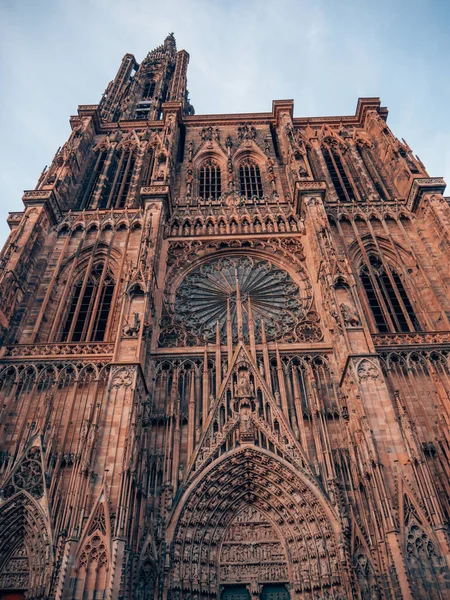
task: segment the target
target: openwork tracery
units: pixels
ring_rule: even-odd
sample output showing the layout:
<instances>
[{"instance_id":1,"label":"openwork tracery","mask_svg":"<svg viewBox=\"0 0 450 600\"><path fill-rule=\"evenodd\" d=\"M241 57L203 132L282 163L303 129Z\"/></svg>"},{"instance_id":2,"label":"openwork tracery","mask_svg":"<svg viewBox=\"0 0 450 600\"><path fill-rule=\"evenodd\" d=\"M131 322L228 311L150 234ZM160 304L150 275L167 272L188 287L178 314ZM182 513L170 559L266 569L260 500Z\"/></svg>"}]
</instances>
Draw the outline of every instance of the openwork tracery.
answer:
<instances>
[{"instance_id":1,"label":"openwork tracery","mask_svg":"<svg viewBox=\"0 0 450 600\"><path fill-rule=\"evenodd\" d=\"M267 261L258 260L243 256L221 258L202 265L187 275L178 289L176 295L174 313L176 320L208 339L214 339L218 326L223 335L227 335L227 328L231 331L234 339L238 338L239 310L242 314L242 330L244 337L248 339L251 328L254 328L256 340L261 341L261 327L263 322L267 339L276 339L293 330L305 316L306 303L302 291L288 274Z\"/></svg>"},{"instance_id":2,"label":"openwork tracery","mask_svg":"<svg viewBox=\"0 0 450 600\"><path fill-rule=\"evenodd\" d=\"M394 268L387 266L375 255L371 254L367 263L362 265L360 271L360 276L378 332L397 331L409 332L420 328L408 296L399 275Z\"/></svg>"},{"instance_id":3,"label":"openwork tracery","mask_svg":"<svg viewBox=\"0 0 450 600\"><path fill-rule=\"evenodd\" d=\"M107 326L115 284L111 275L104 263L97 263L75 284L70 305L67 314L60 341L76 342L83 341L103 341Z\"/></svg>"}]
</instances>

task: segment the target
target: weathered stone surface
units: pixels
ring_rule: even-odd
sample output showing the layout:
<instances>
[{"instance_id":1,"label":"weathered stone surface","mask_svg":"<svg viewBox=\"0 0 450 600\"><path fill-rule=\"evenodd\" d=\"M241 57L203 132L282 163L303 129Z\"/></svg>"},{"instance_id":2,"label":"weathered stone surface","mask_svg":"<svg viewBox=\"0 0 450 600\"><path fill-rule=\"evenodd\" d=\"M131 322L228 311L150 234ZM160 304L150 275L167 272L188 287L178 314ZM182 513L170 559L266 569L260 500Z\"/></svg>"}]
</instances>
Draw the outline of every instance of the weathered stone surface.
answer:
<instances>
[{"instance_id":1,"label":"weathered stone surface","mask_svg":"<svg viewBox=\"0 0 450 600\"><path fill-rule=\"evenodd\" d=\"M0 258L0 598L184 600L217 599L435 599L449 597L450 439L449 209L440 179L429 177L423 165L386 125L387 112L376 98L359 99L355 116L293 118L293 101L274 101L271 113L196 115L187 99L187 52L177 52L172 34L140 64L128 53L99 105L83 105L71 120L72 133L36 186L24 195L25 211L9 216L11 233Z\"/></svg>"}]
</instances>

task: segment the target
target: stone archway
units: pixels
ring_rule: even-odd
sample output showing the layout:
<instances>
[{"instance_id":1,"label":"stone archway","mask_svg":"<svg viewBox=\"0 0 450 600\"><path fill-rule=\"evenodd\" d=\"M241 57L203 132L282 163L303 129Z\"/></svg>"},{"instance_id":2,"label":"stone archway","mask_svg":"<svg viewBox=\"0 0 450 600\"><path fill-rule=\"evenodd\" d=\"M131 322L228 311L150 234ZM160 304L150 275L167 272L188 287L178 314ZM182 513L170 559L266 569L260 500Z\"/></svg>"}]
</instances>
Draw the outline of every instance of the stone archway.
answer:
<instances>
[{"instance_id":1,"label":"stone archway","mask_svg":"<svg viewBox=\"0 0 450 600\"><path fill-rule=\"evenodd\" d=\"M32 497L26 492L21 491L10 498L0 507L0 590L14 592L19 599L23 594L27 597L40 598L46 597L50 580L51 558L51 545L49 536L41 509Z\"/></svg>"},{"instance_id":2,"label":"stone archway","mask_svg":"<svg viewBox=\"0 0 450 600\"><path fill-rule=\"evenodd\" d=\"M168 531L168 541L172 543L171 581L171 599L194 597L200 599L218 599L225 584L226 591L237 585L250 585L261 590L265 584L289 585L292 598L307 598L317 590L328 590L346 597L338 552L337 536L339 532L334 513L317 487L305 474L297 473L289 463L269 452L252 446L238 448L209 466L188 489L174 513ZM256 547L237 538L240 518L248 517L253 528L253 537L267 535L267 542ZM238 560L231 560L238 546Z\"/></svg>"}]
</instances>

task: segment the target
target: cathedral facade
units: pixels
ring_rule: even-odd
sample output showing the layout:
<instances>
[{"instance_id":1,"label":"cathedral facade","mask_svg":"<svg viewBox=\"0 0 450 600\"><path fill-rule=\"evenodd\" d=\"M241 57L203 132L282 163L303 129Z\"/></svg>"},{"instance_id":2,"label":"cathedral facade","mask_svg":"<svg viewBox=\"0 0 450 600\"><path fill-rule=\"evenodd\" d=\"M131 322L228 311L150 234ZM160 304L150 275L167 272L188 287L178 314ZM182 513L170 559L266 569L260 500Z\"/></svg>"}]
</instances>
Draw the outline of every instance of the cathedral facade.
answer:
<instances>
[{"instance_id":1,"label":"cathedral facade","mask_svg":"<svg viewBox=\"0 0 450 600\"><path fill-rule=\"evenodd\" d=\"M276 100L268 113L195 115L187 94L188 53L177 50L172 34L139 64L128 53L98 105L80 105L69 138L40 177L35 189L23 193L24 211L8 215L11 232L0 258L0 599L109 600L377 600L450 598L450 271L450 211L442 179L430 177L407 143L396 138L386 124L387 112L376 97L359 99L355 116L294 118L292 100Z\"/></svg>"}]
</instances>

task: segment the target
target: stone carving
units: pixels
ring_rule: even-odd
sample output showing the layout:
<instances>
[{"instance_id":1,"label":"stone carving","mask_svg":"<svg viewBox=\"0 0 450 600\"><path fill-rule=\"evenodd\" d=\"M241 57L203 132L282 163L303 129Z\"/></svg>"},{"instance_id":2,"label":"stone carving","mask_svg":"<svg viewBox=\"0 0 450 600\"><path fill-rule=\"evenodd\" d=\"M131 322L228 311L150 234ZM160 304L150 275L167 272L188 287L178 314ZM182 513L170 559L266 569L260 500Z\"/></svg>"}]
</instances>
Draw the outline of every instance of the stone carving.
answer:
<instances>
[{"instance_id":1,"label":"stone carving","mask_svg":"<svg viewBox=\"0 0 450 600\"><path fill-rule=\"evenodd\" d=\"M1 494L5 498L9 498L15 493L20 490L25 490L33 496L38 499L42 497L44 493L44 483L41 457L41 453L39 447L33 447L28 450L26 454L3 489Z\"/></svg>"},{"instance_id":2,"label":"stone carving","mask_svg":"<svg viewBox=\"0 0 450 600\"><path fill-rule=\"evenodd\" d=\"M360 322L358 317L351 309L348 304L340 303L340 308L343 320L346 326L351 327L359 326Z\"/></svg>"},{"instance_id":3,"label":"stone carving","mask_svg":"<svg viewBox=\"0 0 450 600\"><path fill-rule=\"evenodd\" d=\"M85 544L79 558L78 567L86 569L90 567L91 563L95 563L97 570L108 565L108 557L105 544L102 538L98 533L94 533Z\"/></svg>"},{"instance_id":4,"label":"stone carving","mask_svg":"<svg viewBox=\"0 0 450 600\"><path fill-rule=\"evenodd\" d=\"M255 127L251 125L246 124L246 125L238 127L237 134L239 141L255 140L257 136L257 133Z\"/></svg>"},{"instance_id":5,"label":"stone carving","mask_svg":"<svg viewBox=\"0 0 450 600\"><path fill-rule=\"evenodd\" d=\"M336 556L336 548L329 523L318 501L298 478L293 478L275 458L269 458L250 448L241 451L230 460L221 463L200 482L199 486L184 502L184 509L178 520L174 543L181 550L174 552L174 585L181 576L184 589L189 590L200 574L203 561L220 581L234 582L289 581L288 564L300 563L299 547L305 548L307 553L305 557L310 566L302 577L304 585L309 585L309 589L322 585L339 584L339 577L336 572L332 578L328 561L320 562L315 540L325 537L326 541L320 544L321 552L330 557ZM215 561L211 554L213 547L221 543L219 574L215 574ZM274 497L278 498L276 511L266 514L266 509L271 505ZM191 540L198 540L200 547L192 547ZM276 531L268 515L277 521ZM304 540L298 547L295 539ZM240 498L240 505L236 506L236 498ZM230 509L235 516L230 519ZM203 532L199 536L199 526Z\"/></svg>"},{"instance_id":6,"label":"stone carving","mask_svg":"<svg viewBox=\"0 0 450 600\"><path fill-rule=\"evenodd\" d=\"M374 380L380 378L380 372L378 368L371 362L367 360L364 360L359 363L357 371L359 380L362 381L370 379Z\"/></svg>"},{"instance_id":7,"label":"stone carving","mask_svg":"<svg viewBox=\"0 0 450 600\"><path fill-rule=\"evenodd\" d=\"M20 492L0 506L0 529L2 533L0 537L0 589L25 589L30 597L39 598L49 597L50 578L52 569L51 548L43 513L36 502L24 493Z\"/></svg>"},{"instance_id":8,"label":"stone carving","mask_svg":"<svg viewBox=\"0 0 450 600\"><path fill-rule=\"evenodd\" d=\"M82 106L71 120L72 134L39 178L36 189L24 192L25 211L10 214L11 235L0 259L0 589L31 598L134 598L138 600L236 600L242 593L249 600L347 600L352 597L391 600L393 596L444 597L448 582L446 526L450 512L448 417L450 370L450 308L447 304L450 211L440 178L428 178L421 162L388 129L385 110L376 99L360 99L354 116L297 118L291 101L275 101L271 113L193 116L186 85L187 52L178 51L171 35L139 64L127 54L99 106ZM97 313L100 297L91 293L101 282L82 275L101 260L115 285L103 314ZM65 323L71 310L80 338L93 341L66 344ZM384 271L369 261L363 273L360 263L376 254ZM79 297L72 292L73 281L80 281Z\"/></svg>"},{"instance_id":9,"label":"stone carving","mask_svg":"<svg viewBox=\"0 0 450 600\"><path fill-rule=\"evenodd\" d=\"M264 321L267 339L278 338L288 332L294 332L297 324L304 319L304 306L301 300L301 291L288 275L267 262L253 260L246 257L220 259L202 266L188 274L177 291L174 308L175 321L211 340L215 339L217 320L225 338L226 337L228 313L231 320L233 336L236 341L238 334L237 326L238 308L242 311L243 319L243 327L247 332L249 327L249 301L251 306L256 338L260 340L261 332L260 320ZM240 299L237 298L239 284ZM239 308L237 302L241 303Z\"/></svg>"},{"instance_id":10,"label":"stone carving","mask_svg":"<svg viewBox=\"0 0 450 600\"><path fill-rule=\"evenodd\" d=\"M131 386L133 381L133 375L131 369L124 368L120 368L111 374L112 380L111 384L113 388L125 387L126 388Z\"/></svg>"},{"instance_id":11,"label":"stone carving","mask_svg":"<svg viewBox=\"0 0 450 600\"><path fill-rule=\"evenodd\" d=\"M112 354L114 349L114 345L110 343L59 343L57 344L19 344L6 346L4 350L4 356L17 358L34 356L32 357L71 356L81 356L95 355Z\"/></svg>"},{"instance_id":12,"label":"stone carving","mask_svg":"<svg viewBox=\"0 0 450 600\"><path fill-rule=\"evenodd\" d=\"M125 337L137 337L138 334L140 330L141 321L140 320L140 316L138 312L134 312L133 314L133 318L131 324L126 324L123 329L123 333Z\"/></svg>"}]
</instances>

